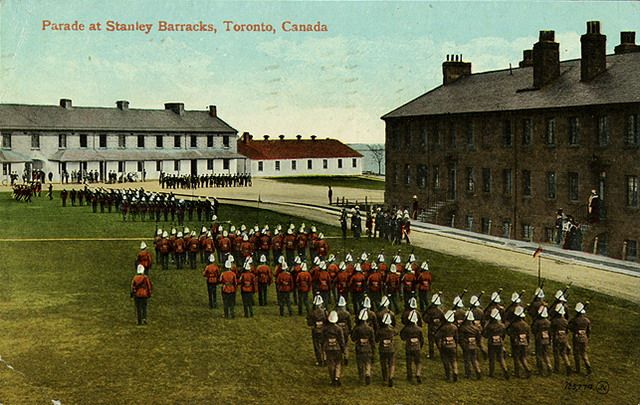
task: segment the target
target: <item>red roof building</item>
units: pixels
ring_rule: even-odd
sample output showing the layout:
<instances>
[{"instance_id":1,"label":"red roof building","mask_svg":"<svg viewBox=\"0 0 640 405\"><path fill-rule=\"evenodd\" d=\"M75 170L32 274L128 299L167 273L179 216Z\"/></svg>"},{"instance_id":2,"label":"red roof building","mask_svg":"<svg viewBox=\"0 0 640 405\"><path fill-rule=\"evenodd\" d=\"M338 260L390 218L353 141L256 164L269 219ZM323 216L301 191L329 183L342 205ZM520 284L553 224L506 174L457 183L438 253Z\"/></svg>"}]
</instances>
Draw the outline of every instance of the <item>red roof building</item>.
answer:
<instances>
[{"instance_id":1,"label":"red roof building","mask_svg":"<svg viewBox=\"0 0 640 405\"><path fill-rule=\"evenodd\" d=\"M270 139L266 134L263 140L254 140L250 134L246 133L237 141L238 153L247 157L245 171L250 172L253 176L262 177L295 176L326 175L362 175L362 155L348 146L335 139L318 139L315 135L305 140L299 135L294 139L286 139L281 134L278 139Z\"/></svg>"}]
</instances>

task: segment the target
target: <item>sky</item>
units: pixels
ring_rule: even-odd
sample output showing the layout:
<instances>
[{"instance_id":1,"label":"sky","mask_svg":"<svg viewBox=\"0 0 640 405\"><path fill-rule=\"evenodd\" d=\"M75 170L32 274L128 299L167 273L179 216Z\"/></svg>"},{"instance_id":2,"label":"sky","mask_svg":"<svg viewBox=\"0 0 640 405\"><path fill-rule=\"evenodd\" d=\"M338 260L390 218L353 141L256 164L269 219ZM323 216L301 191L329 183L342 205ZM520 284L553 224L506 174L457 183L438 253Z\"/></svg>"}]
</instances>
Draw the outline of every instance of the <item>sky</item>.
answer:
<instances>
[{"instance_id":1,"label":"sky","mask_svg":"<svg viewBox=\"0 0 640 405\"><path fill-rule=\"evenodd\" d=\"M586 31L586 21L599 20L607 41L608 54L619 41L619 31L640 31L640 2L559 2L366 1L293 2L177 0L93 1L0 0L0 103L57 104L60 98L72 98L74 106L115 106L115 100L130 100L130 108L163 108L164 102L184 102L186 110L202 110L214 103L220 117L241 133L247 131L257 136L270 135L331 137L352 143L383 143L384 123L379 117L442 83L441 65L447 54L462 54L464 60L472 63L473 73L517 66L523 50L531 48L541 30L555 30L562 61L580 56L580 35ZM213 24L218 32L179 32L159 31L159 21L177 24ZM284 32L281 25L285 21L304 24L326 24L328 32ZM225 20L240 24L271 24L276 32L254 32L226 30ZM153 24L150 31L107 31L107 20L127 24ZM44 20L59 24L79 22L85 25L82 31L53 30L51 25L43 28ZM100 22L102 30L89 30L90 24Z\"/></svg>"}]
</instances>

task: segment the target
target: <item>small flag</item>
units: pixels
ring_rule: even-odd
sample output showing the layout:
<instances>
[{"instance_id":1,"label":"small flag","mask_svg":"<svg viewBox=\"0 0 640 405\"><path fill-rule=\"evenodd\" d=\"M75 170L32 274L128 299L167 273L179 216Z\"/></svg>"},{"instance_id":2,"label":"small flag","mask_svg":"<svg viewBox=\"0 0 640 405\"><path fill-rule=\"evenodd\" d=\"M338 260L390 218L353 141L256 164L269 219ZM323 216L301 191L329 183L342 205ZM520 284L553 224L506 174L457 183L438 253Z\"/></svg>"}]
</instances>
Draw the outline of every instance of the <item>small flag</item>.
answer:
<instances>
[{"instance_id":1,"label":"small flag","mask_svg":"<svg viewBox=\"0 0 640 405\"><path fill-rule=\"evenodd\" d=\"M539 245L538 248L534 251L533 256L533 258L535 258L539 256L540 256L543 251L543 250Z\"/></svg>"}]
</instances>

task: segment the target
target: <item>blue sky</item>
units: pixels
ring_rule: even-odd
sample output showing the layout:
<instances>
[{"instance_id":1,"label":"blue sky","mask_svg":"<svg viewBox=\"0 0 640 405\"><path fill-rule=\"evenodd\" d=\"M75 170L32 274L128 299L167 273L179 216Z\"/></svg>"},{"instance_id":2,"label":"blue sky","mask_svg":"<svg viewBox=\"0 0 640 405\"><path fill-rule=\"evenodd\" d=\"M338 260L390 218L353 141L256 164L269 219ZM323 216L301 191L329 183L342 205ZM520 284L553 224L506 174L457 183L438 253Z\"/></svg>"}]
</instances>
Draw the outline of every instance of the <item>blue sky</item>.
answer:
<instances>
[{"instance_id":1,"label":"blue sky","mask_svg":"<svg viewBox=\"0 0 640 405\"><path fill-rule=\"evenodd\" d=\"M241 132L248 131L256 135L274 134L332 137L351 142L383 142L384 124L378 117L441 83L441 64L447 54L459 54L472 63L474 72L517 66L523 50L531 47L541 29L554 29L563 59L580 57L580 39L588 20L601 20L609 53L618 42L620 30L640 31L640 2L414 2L362 1L302 2L216 2L199 0L149 1L50 1L0 0L0 103L56 104L60 98L71 98L76 106L113 106L118 99L130 100L132 108L162 108L164 102L183 101L187 110L203 109L215 103L221 117ZM89 23L112 21L155 24L151 32L65 32L42 30L42 20ZM159 20L176 23L213 23L218 33L157 32ZM241 23L270 23L276 27L277 33L224 32L225 19ZM285 33L279 27L286 20L303 23L321 22L328 26L328 33Z\"/></svg>"}]
</instances>

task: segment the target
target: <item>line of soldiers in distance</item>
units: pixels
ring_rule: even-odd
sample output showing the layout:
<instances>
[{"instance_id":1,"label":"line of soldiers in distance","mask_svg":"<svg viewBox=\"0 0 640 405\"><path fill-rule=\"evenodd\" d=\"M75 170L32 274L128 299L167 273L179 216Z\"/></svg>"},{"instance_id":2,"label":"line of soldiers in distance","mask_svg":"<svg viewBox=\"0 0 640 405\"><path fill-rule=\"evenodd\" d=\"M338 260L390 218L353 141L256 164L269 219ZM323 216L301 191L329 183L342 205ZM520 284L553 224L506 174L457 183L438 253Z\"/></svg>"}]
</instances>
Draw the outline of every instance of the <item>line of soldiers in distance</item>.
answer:
<instances>
[{"instance_id":1,"label":"line of soldiers in distance","mask_svg":"<svg viewBox=\"0 0 640 405\"><path fill-rule=\"evenodd\" d=\"M18 201L32 202L32 196L41 196L42 183L33 181L35 182L20 184L16 184L12 185L12 198Z\"/></svg>"},{"instance_id":2,"label":"line of soldiers in distance","mask_svg":"<svg viewBox=\"0 0 640 405\"><path fill-rule=\"evenodd\" d=\"M72 206L79 205L90 205L94 213L101 212L120 212L124 221L129 220L176 222L182 227L185 220L192 221L196 219L200 222L217 214L219 203L215 197L200 197L196 199L178 199L173 193L153 192L146 191L142 188L138 189L106 189L102 188L92 189L85 187L78 190L73 189L69 191L63 189L60 195L63 207L67 207L67 199L69 199Z\"/></svg>"},{"instance_id":3,"label":"line of soldiers in distance","mask_svg":"<svg viewBox=\"0 0 640 405\"><path fill-rule=\"evenodd\" d=\"M193 189L209 187L252 187L252 182L251 174L247 173L225 174L206 174L198 175L194 174L176 175L177 174L170 175L162 172L159 177L158 182L161 187L173 189L179 188L184 189Z\"/></svg>"},{"instance_id":4,"label":"line of soldiers in distance","mask_svg":"<svg viewBox=\"0 0 640 405\"><path fill-rule=\"evenodd\" d=\"M394 213L392 209L384 210L380 207L375 208L375 212L373 208L366 212L365 223L365 235L371 238L379 238L387 241L392 244L401 244L404 240L410 245L410 238L411 222L408 210L398 210ZM362 215L361 217L359 206L356 206L349 211L343 208L339 220L343 239L346 239L349 219L351 221L349 228L353 233L355 239L360 238L362 231Z\"/></svg>"},{"instance_id":5,"label":"line of soldiers in distance","mask_svg":"<svg viewBox=\"0 0 640 405\"><path fill-rule=\"evenodd\" d=\"M478 353L483 353L489 360L489 376L494 377L495 363L499 363L505 379L509 379L510 375L505 362L507 336L513 357L515 377L520 377L520 367L524 370L524 377L529 378L531 373L527 360L528 346L535 345L536 366L541 376L551 376L552 368L549 355L553 351L554 362L553 371L558 372L562 361L568 376L571 372L568 356L570 350L569 341L571 336L574 352L575 372L580 373L580 363L584 363L588 374L593 372L586 352L590 335L590 321L586 315L587 305L580 302L576 304L573 317L569 321L565 290L558 291L552 304L545 302L542 287L535 290L533 301L526 307L522 305L523 292L513 292L511 304L505 308L501 304L500 291L492 292L490 303L483 309L480 303L481 294L470 298L469 308L465 309L463 294L454 297L451 309L443 311L442 292L434 294L426 311L419 313L415 298L410 298L401 318L402 328L399 335L405 346L407 381L422 383L421 351L425 341L421 327L426 323L430 358L434 359L434 346L438 347L446 381L458 381L458 346L462 349L465 377L470 379L473 371L479 380L482 374ZM372 303L367 295L363 300L363 307L357 314L357 325L353 328L345 297L341 296L335 309L327 314L322 297L318 294L313 298L314 309L307 318L307 324L310 328L317 365L327 365L331 384L339 386L343 367L348 364L348 340L354 341L357 367L360 381L367 385L371 382L371 371L377 344L383 383L393 386L396 358L396 316L389 308L390 300L384 295L376 313L372 309ZM531 326L524 318L531 317Z\"/></svg>"}]
</instances>

